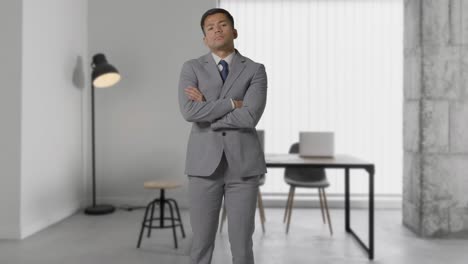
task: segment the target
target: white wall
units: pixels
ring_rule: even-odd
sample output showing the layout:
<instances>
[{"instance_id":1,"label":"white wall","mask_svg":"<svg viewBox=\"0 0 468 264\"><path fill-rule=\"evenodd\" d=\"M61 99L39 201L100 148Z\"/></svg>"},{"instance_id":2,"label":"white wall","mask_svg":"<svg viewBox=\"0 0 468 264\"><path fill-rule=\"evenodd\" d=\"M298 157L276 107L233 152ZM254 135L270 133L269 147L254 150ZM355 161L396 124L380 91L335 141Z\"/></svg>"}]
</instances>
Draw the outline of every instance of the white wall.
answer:
<instances>
[{"instance_id":1,"label":"white wall","mask_svg":"<svg viewBox=\"0 0 468 264\"><path fill-rule=\"evenodd\" d=\"M19 190L20 182L20 153L21 97L21 35L22 5L21 1L13 0L2 0L0 3L0 37L1 41L0 56L0 165L0 238L16 238L19 236L20 202L20 194Z\"/></svg>"},{"instance_id":2,"label":"white wall","mask_svg":"<svg viewBox=\"0 0 468 264\"><path fill-rule=\"evenodd\" d=\"M110 63L117 67L123 78L116 86L108 89L97 89L96 97L96 165L99 201L112 203L119 205L126 203L142 205L158 193L144 192L143 185L144 180L169 178L187 182L184 172L186 145L190 127L181 116L178 106L177 95L177 87L180 70L184 61L208 53L202 42L202 34L199 23L202 14L208 9L216 6L216 0L189 1L162 1L140 0L136 1L116 0L89 1L89 45L90 57L97 52L104 52ZM187 185L183 188L169 191L168 195L176 198L182 207L187 207Z\"/></svg>"},{"instance_id":3,"label":"white wall","mask_svg":"<svg viewBox=\"0 0 468 264\"><path fill-rule=\"evenodd\" d=\"M83 98L87 75L83 71L88 71L87 48L87 0L49 0L45 1L23 0L22 54L22 100L21 135L22 139L21 156L21 237L25 237L67 217L84 205L84 179L83 144L83 126Z\"/></svg>"},{"instance_id":4,"label":"white wall","mask_svg":"<svg viewBox=\"0 0 468 264\"><path fill-rule=\"evenodd\" d=\"M0 102L0 120L2 127L0 162L0 238L23 238L61 220L89 203L89 195L84 195L84 186L89 183L90 174L89 87L89 57L96 52L105 52L110 60L122 72L123 80L115 88L97 91L97 166L99 194L105 200L140 204L153 196L143 192L142 185L145 179L172 178L187 181L183 171L186 143L190 126L181 118L177 104L177 85L180 68L184 61L207 52L202 43L202 36L198 25L201 13L217 4L215 0L158 2L152 1L95 1L77 0L19 1L7 0L1 2L0 15L2 42L0 71L2 83ZM179 200L182 206L186 206L186 187L170 194ZM88 53L88 22L91 49Z\"/></svg>"}]
</instances>

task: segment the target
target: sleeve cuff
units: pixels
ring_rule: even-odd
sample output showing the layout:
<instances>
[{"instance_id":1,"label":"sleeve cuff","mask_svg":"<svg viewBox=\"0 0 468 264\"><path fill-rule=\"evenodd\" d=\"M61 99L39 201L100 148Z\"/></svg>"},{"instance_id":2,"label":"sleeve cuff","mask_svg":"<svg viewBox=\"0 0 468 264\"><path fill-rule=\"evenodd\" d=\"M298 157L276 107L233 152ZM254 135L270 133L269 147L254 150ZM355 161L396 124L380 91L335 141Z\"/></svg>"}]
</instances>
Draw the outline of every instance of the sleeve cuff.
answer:
<instances>
[{"instance_id":1,"label":"sleeve cuff","mask_svg":"<svg viewBox=\"0 0 468 264\"><path fill-rule=\"evenodd\" d=\"M232 107L232 109L235 109L235 105L233 100L234 99L230 98Z\"/></svg>"}]
</instances>

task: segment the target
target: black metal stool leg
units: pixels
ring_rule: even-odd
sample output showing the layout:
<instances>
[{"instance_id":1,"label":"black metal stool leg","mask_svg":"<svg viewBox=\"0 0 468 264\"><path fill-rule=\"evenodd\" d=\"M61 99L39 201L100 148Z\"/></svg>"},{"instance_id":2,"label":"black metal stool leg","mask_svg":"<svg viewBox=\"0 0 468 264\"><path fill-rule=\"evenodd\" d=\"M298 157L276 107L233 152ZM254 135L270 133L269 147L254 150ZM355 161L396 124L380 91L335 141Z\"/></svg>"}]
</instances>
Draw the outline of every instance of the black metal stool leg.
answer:
<instances>
[{"instance_id":1,"label":"black metal stool leg","mask_svg":"<svg viewBox=\"0 0 468 264\"><path fill-rule=\"evenodd\" d=\"M164 208L166 200L165 197L165 189L161 189L160 192L160 204L159 202L160 208L160 227L163 228L164 228Z\"/></svg>"},{"instance_id":2,"label":"black metal stool leg","mask_svg":"<svg viewBox=\"0 0 468 264\"><path fill-rule=\"evenodd\" d=\"M177 219L179 220L181 231L183 238L185 238L185 233L182 221L180 214L179 208L177 202L173 199L168 199L168 200L173 202L175 206L177 215L178 217Z\"/></svg>"},{"instance_id":3,"label":"black metal stool leg","mask_svg":"<svg viewBox=\"0 0 468 264\"><path fill-rule=\"evenodd\" d=\"M173 208L170 202L166 200L163 203L167 202L168 206L169 206L171 218L173 233L174 241L176 250L178 247L176 231L176 227L174 219Z\"/></svg>"},{"instance_id":4,"label":"black metal stool leg","mask_svg":"<svg viewBox=\"0 0 468 264\"><path fill-rule=\"evenodd\" d=\"M137 246L137 248L140 248L142 237L144 230L146 220L149 208L151 204L151 203L147 205L144 216L142 223L141 229L140 232L138 241Z\"/></svg>"},{"instance_id":5,"label":"black metal stool leg","mask_svg":"<svg viewBox=\"0 0 468 264\"><path fill-rule=\"evenodd\" d=\"M151 204L151 215L149 221L149 226L147 235L148 239L151 235L152 227L153 227L152 223L153 225L154 213L154 209L156 201L157 200L153 200L150 204Z\"/></svg>"},{"instance_id":6,"label":"black metal stool leg","mask_svg":"<svg viewBox=\"0 0 468 264\"><path fill-rule=\"evenodd\" d=\"M178 242L176 228L180 226L182 235L185 239L185 231L183 226L179 208L177 202L173 199L165 199L165 189L160 189L160 198L155 199L146 206L145 212L137 244L137 248L140 248L141 243L143 234L146 228L149 228L147 233L148 239L151 235L152 228L162 229L160 228L172 228L175 248L178 249ZM156 203L160 204L159 205L159 217L154 218L154 214ZM165 216L165 207L167 203L170 215L170 218ZM171 221L171 225L164 223L166 219ZM158 225L152 222L156 220L160 220ZM177 217L174 216L177 214Z\"/></svg>"}]
</instances>

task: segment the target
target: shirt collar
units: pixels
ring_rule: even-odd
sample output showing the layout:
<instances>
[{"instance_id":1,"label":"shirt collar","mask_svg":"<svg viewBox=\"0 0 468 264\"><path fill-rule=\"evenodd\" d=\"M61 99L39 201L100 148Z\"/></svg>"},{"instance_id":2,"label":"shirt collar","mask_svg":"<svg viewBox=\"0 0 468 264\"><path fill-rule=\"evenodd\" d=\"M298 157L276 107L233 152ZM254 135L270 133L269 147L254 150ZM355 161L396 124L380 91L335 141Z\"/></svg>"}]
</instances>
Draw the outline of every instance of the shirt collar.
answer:
<instances>
[{"instance_id":1,"label":"shirt collar","mask_svg":"<svg viewBox=\"0 0 468 264\"><path fill-rule=\"evenodd\" d=\"M224 60L226 61L228 65L231 65L232 60L235 53L235 51L233 52L223 59ZM216 54L212 53L213 58L215 61L215 62L217 66L222 59L218 56Z\"/></svg>"}]
</instances>

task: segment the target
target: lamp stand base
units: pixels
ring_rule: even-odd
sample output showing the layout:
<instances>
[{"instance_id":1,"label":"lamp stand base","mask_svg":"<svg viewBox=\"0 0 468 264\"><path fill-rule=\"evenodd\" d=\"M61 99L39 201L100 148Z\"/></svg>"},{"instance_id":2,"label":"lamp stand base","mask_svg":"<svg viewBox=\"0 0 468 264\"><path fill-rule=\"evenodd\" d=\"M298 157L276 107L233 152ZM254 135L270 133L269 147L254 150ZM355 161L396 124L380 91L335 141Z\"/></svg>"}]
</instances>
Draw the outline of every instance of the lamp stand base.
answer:
<instances>
[{"instance_id":1,"label":"lamp stand base","mask_svg":"<svg viewBox=\"0 0 468 264\"><path fill-rule=\"evenodd\" d=\"M113 213L115 211L115 207L111 205L94 205L96 206L91 206L87 207L84 211L85 214L92 215L100 215Z\"/></svg>"}]
</instances>

